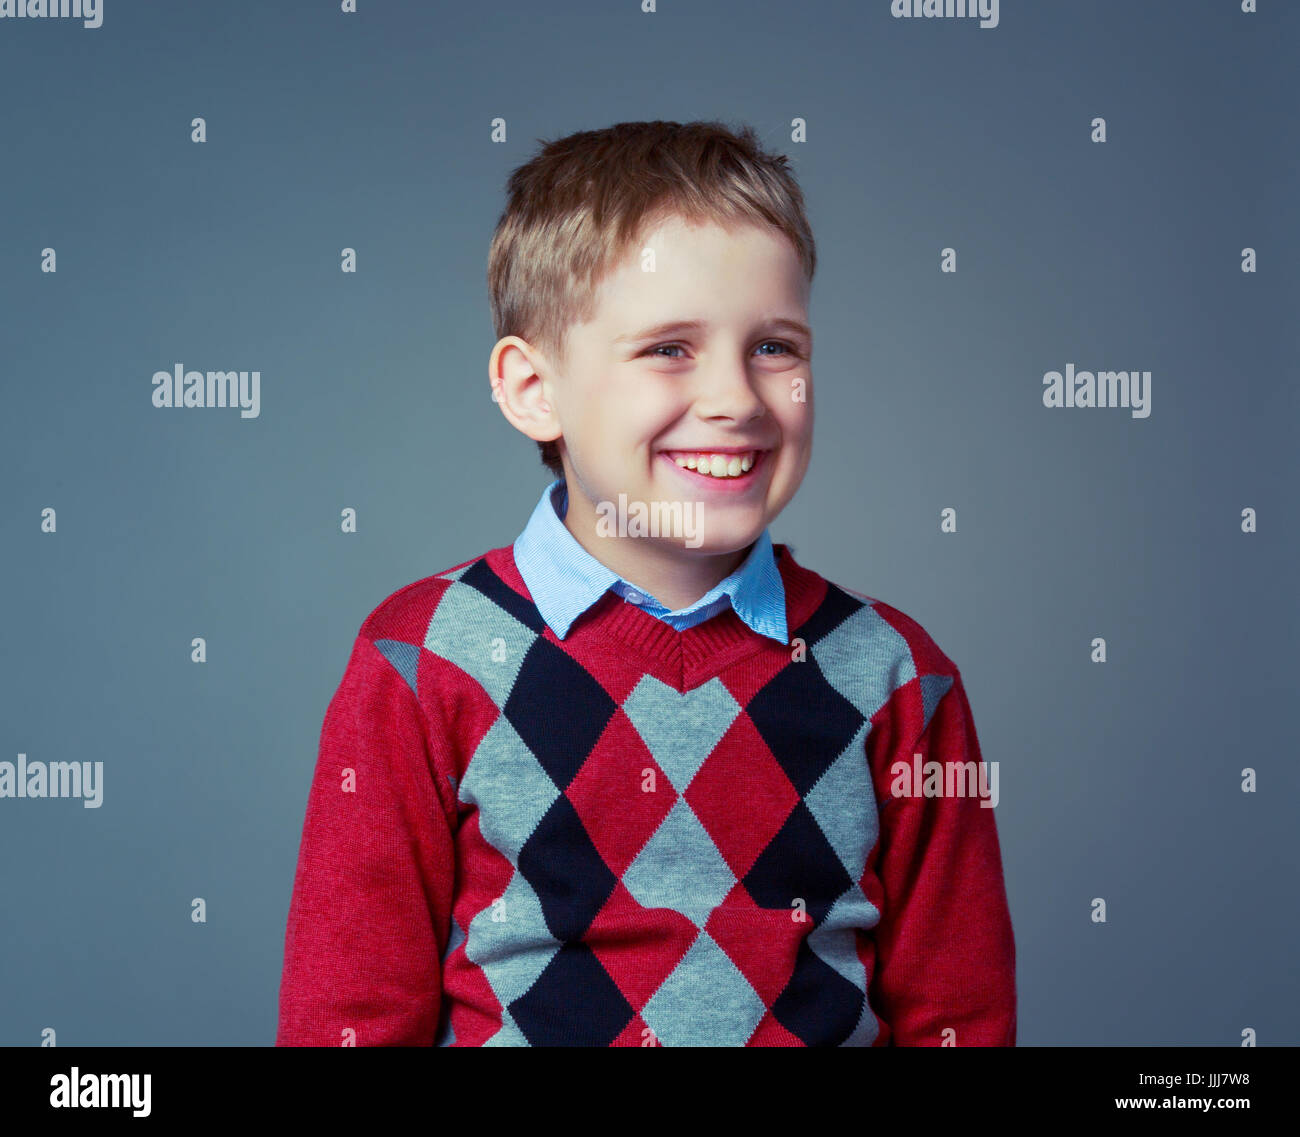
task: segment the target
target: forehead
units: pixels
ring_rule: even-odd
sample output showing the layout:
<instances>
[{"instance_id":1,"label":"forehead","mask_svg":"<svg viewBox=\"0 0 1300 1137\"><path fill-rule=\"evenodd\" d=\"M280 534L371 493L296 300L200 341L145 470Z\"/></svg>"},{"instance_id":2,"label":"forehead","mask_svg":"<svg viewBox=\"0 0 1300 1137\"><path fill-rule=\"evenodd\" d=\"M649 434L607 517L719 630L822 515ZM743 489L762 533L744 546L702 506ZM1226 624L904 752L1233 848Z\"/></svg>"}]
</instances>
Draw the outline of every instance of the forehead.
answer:
<instances>
[{"instance_id":1,"label":"forehead","mask_svg":"<svg viewBox=\"0 0 1300 1137\"><path fill-rule=\"evenodd\" d=\"M787 257L798 263L795 247L779 229L756 221L707 218L692 218L675 213L646 220L619 268L626 269L648 249L680 259L691 258L700 259L720 256L735 260L743 253L777 259Z\"/></svg>"},{"instance_id":2,"label":"forehead","mask_svg":"<svg viewBox=\"0 0 1300 1137\"><path fill-rule=\"evenodd\" d=\"M651 308L657 313L668 303L684 318L699 317L701 308L713 311L718 318L754 308L781 309L791 315L806 308L808 290L800 258L792 242L776 228L752 222L723 222L670 216L645 224L622 258L597 287L594 321L641 322Z\"/></svg>"}]
</instances>

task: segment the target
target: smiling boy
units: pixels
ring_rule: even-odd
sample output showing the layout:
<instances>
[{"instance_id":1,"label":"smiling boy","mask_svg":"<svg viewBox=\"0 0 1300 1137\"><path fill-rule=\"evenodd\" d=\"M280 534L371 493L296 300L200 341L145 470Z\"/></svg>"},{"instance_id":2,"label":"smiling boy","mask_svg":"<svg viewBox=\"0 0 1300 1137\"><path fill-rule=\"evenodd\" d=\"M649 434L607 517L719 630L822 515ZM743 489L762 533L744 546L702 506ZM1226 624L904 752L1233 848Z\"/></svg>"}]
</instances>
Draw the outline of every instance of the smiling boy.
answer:
<instances>
[{"instance_id":1,"label":"smiling boy","mask_svg":"<svg viewBox=\"0 0 1300 1137\"><path fill-rule=\"evenodd\" d=\"M960 672L922 628L898 609L827 581L771 540L768 527L795 495L811 458L813 414L809 301L816 249L787 160L763 152L752 132L710 123L625 123L556 140L513 174L488 261L496 343L488 363L493 399L555 475L516 541L398 590L366 618L324 722L288 919L278 1045L1015 1045L1015 953L993 813L971 796L901 794L897 768L933 762L976 769L983 762ZM629 511L670 524L628 525Z\"/></svg>"}]
</instances>

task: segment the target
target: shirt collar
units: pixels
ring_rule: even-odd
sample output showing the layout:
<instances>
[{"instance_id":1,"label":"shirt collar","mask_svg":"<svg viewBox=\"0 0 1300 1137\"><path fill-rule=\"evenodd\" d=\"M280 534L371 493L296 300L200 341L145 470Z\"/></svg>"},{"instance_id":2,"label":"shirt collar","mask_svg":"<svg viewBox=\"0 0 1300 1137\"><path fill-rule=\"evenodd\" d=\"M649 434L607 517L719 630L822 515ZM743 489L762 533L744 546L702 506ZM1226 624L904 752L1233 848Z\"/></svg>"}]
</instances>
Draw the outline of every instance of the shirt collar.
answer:
<instances>
[{"instance_id":1,"label":"shirt collar","mask_svg":"<svg viewBox=\"0 0 1300 1137\"><path fill-rule=\"evenodd\" d=\"M567 506L567 493L563 478L558 478L545 488L525 527L513 545L515 563L543 619L562 640L574 622L614 586L634 587L584 549L563 523L562 516ZM769 532L765 528L740 566L704 596L676 614L690 613L726 596L738 617L756 632L787 644L785 593Z\"/></svg>"}]
</instances>

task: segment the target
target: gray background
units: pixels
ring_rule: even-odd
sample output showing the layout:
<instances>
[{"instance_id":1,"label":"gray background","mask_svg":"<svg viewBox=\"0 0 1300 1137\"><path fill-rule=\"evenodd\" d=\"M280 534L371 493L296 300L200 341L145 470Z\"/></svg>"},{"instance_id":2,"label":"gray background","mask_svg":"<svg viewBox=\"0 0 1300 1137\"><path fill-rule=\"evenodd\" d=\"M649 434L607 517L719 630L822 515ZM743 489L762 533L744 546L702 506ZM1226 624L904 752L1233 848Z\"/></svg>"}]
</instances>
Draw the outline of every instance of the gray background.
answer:
<instances>
[{"instance_id":1,"label":"gray background","mask_svg":"<svg viewBox=\"0 0 1300 1137\"><path fill-rule=\"evenodd\" d=\"M647 16L637 0L436 4L366 1L349 17L334 2L106 2L99 30L66 21L0 21L0 596L0 760L104 761L104 804L0 799L0 1044L36 1045L47 1026L66 1044L269 1044L273 1038L287 907L321 720L361 621L392 590L514 540L549 475L488 398L485 257L507 174L545 139L637 118L746 122L795 163L822 258L812 297L818 427L810 475L771 532L828 579L887 601L919 621L963 671L985 758L1000 762L999 830L1018 949L1021 1045L1237 1044L1248 1026L1263 1044L1298 1043L1296 669L1297 55L1300 5L1264 0L1252 17L1234 0L1003 2L996 30L966 20L893 20L887 2L664 1ZM1040 376L1067 365L1153 371L1152 415L1043 408ZM154 409L150 376L179 362L193 368L261 370L262 413ZM208 663L188 662L192 636L208 638ZM1109 663L1089 662L1091 637L1107 637ZM959 273L939 273L939 250L957 248ZM358 275L338 271L342 247L358 249ZM358 509L359 533L339 533L342 507ZM1242 247L1258 249L1259 273L1240 273ZM945 506L958 509L957 535L937 531ZM1109 142L1089 141L1092 116L1107 118ZM1239 792L1244 766L1258 769L1259 793ZM194 115L208 119L208 143L189 142ZM58 249L57 275L39 272L43 247ZM1108 900L1109 923L1090 922L1091 898ZM38 531L45 506L58 509L57 535ZM809 120L807 143L788 141L794 116ZM489 142L494 116L507 118L508 143ZM1245 506L1258 510L1259 533L1239 532ZM207 899L208 923L190 922L192 897Z\"/></svg>"}]
</instances>

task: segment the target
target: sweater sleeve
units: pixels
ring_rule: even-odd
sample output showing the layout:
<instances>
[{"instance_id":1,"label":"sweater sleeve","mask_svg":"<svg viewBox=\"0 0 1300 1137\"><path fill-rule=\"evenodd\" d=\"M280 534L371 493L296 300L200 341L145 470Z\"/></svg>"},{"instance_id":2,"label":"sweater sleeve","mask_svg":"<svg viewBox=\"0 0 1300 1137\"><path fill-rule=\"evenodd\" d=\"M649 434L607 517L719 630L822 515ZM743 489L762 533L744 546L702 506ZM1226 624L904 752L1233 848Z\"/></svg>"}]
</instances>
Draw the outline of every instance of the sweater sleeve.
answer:
<instances>
[{"instance_id":1,"label":"sweater sleeve","mask_svg":"<svg viewBox=\"0 0 1300 1137\"><path fill-rule=\"evenodd\" d=\"M880 854L876 870L884 892L884 908L876 936L877 952L870 1002L891 1029L890 1045L911 1046L1015 1046L1016 1035L1015 950L993 808L985 808L977 796L897 796L891 793L894 763L903 761L911 771L914 753L922 764L938 761L945 772L949 762L973 762L979 772L983 761L964 685L958 671L919 740L903 752L890 746L887 769L878 772L877 785L882 787Z\"/></svg>"},{"instance_id":2,"label":"sweater sleeve","mask_svg":"<svg viewBox=\"0 0 1300 1137\"><path fill-rule=\"evenodd\" d=\"M439 1019L441 991L441 951L447 940L454 873L451 825L434 784L438 776L429 753L420 703L403 677L368 638L357 637L343 677L325 715L306 811L288 916L279 1002L277 1046L433 1045Z\"/></svg>"}]
</instances>

